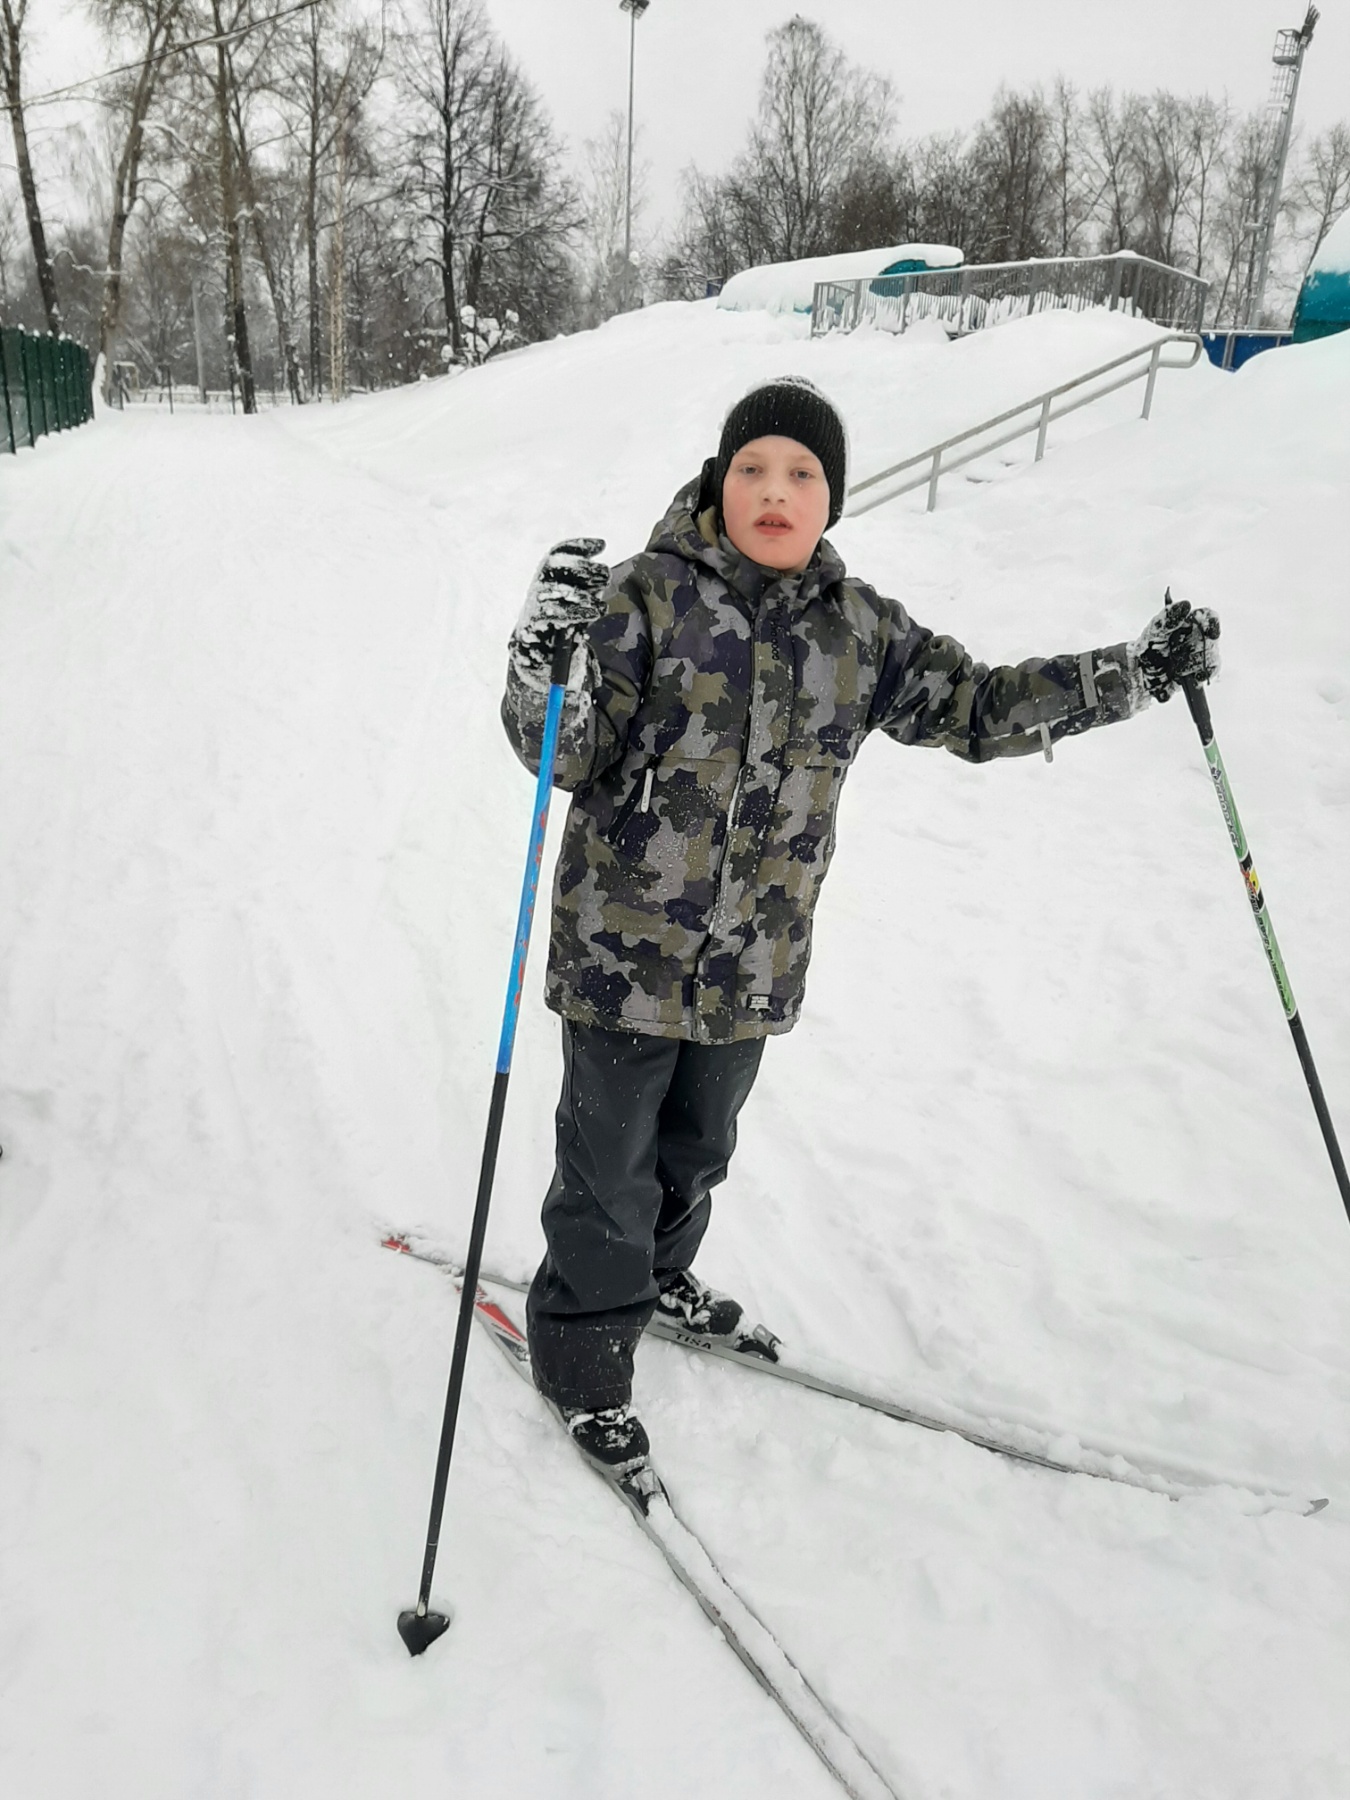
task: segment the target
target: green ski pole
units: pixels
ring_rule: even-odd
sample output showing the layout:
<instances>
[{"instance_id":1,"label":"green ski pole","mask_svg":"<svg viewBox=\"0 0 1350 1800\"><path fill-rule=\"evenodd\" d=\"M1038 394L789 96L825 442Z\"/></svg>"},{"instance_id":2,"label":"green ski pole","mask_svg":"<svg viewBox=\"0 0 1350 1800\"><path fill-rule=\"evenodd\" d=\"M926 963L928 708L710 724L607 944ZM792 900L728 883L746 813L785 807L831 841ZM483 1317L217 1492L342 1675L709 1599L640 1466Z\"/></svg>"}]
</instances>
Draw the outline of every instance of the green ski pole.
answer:
<instances>
[{"instance_id":1,"label":"green ski pole","mask_svg":"<svg viewBox=\"0 0 1350 1800\"><path fill-rule=\"evenodd\" d=\"M1253 915L1281 1000L1346 1211L1350 1218L1350 1180L1289 979L1215 738L1207 698L1201 685L1187 682L1184 687L1191 714L1197 727L1224 819L1242 873Z\"/></svg>"}]
</instances>

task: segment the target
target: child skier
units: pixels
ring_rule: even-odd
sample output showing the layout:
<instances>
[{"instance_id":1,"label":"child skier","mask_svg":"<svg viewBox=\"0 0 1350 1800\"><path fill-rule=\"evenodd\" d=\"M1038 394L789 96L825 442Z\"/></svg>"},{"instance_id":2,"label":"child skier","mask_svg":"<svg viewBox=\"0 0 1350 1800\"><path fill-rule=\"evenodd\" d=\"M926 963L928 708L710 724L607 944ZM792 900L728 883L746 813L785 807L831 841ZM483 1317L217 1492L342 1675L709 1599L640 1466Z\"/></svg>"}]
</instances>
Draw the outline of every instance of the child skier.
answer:
<instances>
[{"instance_id":1,"label":"child skier","mask_svg":"<svg viewBox=\"0 0 1350 1800\"><path fill-rule=\"evenodd\" d=\"M815 902L831 858L839 791L864 738L877 729L900 744L940 746L971 762L1044 750L1062 738L1126 717L1217 669L1218 620L1208 610L1168 603L1136 642L990 669L852 576L823 534L842 516L848 447L839 413L812 383L788 375L751 390L726 416L717 453L676 497L643 552L611 572L597 560L604 543L584 538L557 544L538 570L511 641L503 720L517 755L537 772L552 652L560 633L574 644L554 779L573 796L557 870L545 998L562 1017L564 1078L557 1118L557 1163L542 1212L547 1248L526 1308L535 1379L583 1450L614 1473L640 1466L650 1444L630 1405L633 1351L655 1309L705 1340L738 1336L742 1308L690 1272L768 1036L792 1029L801 1006Z\"/></svg>"}]
</instances>

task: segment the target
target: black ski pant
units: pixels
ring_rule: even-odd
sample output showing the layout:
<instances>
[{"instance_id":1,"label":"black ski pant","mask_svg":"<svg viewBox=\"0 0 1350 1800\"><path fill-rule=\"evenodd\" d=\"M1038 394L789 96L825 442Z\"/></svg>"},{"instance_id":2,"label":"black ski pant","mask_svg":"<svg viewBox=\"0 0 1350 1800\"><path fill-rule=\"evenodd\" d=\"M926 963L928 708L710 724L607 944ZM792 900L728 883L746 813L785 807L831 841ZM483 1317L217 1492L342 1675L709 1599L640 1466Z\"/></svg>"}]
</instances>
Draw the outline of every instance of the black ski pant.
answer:
<instances>
[{"instance_id":1,"label":"black ski pant","mask_svg":"<svg viewBox=\"0 0 1350 1800\"><path fill-rule=\"evenodd\" d=\"M536 1384L558 1406L595 1410L629 1401L635 1348L656 1305L658 1276L689 1268L709 1220L712 1188L724 1179L736 1139L736 1119L757 1075L764 1039L714 1046L574 1024L563 1020L564 1081L557 1116L557 1164L542 1212L547 1249L527 1301L528 1334Z\"/></svg>"}]
</instances>

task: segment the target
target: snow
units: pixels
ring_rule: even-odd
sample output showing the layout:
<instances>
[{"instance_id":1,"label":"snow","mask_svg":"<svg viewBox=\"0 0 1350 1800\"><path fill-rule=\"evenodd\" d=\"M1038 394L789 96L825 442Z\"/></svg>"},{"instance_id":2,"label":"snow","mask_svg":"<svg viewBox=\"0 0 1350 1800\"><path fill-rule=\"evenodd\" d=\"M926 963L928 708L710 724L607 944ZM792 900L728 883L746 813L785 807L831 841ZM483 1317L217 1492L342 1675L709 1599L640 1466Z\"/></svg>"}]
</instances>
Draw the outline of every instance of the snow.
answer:
<instances>
[{"instance_id":1,"label":"snow","mask_svg":"<svg viewBox=\"0 0 1350 1800\"><path fill-rule=\"evenodd\" d=\"M849 252L754 267L741 271L727 280L717 298L718 307L730 310L760 310L772 313L812 312L815 287L819 282L860 280L878 276L899 261L918 262L934 269L956 268L963 262L963 251L951 246L909 243L873 250Z\"/></svg>"},{"instance_id":2,"label":"snow","mask_svg":"<svg viewBox=\"0 0 1350 1800\"><path fill-rule=\"evenodd\" d=\"M565 532L594 532L627 554L709 449L725 404L756 378L790 369L820 382L847 411L860 474L1148 339L1145 325L1109 315L1042 316L952 344L866 332L811 342L803 320L670 305L410 391L250 420L129 409L0 466L0 1542L0 1787L27 1800L387 1797L413 1781L548 1800L677 1800L705 1790L823 1800L839 1792L502 1361L474 1343L435 1591L457 1614L449 1635L412 1663L393 1626L415 1594L453 1321L442 1277L377 1248L391 1222L462 1244L475 1186L533 790L496 721L505 637L540 551ZM1343 1798L1349 1784L1350 1236L1189 718L1179 703L1020 762L980 769L874 742L849 780L801 1027L770 1045L700 1267L785 1335L908 1391L1217 1469L1252 1485L1331 1496L1322 1515L1259 1512L1233 1487L1184 1501L1046 1472L649 1343L636 1395L677 1499L718 1560L899 1791L918 1800ZM1212 696L1216 727L1332 1109L1350 1137L1350 942L1343 926L1350 796L1350 619L1345 602L1350 336L1263 356L1234 380L1207 365L1162 377L1148 425L1136 387L1054 429L1040 466L1024 444L949 481L932 516L916 495L837 528L849 565L991 660L1113 642L1141 628L1165 587L1222 613L1225 668ZM537 1258L559 1052L531 966L489 1243L490 1263L523 1276Z\"/></svg>"},{"instance_id":3,"label":"snow","mask_svg":"<svg viewBox=\"0 0 1350 1800\"><path fill-rule=\"evenodd\" d=\"M1350 274L1350 211L1347 211L1332 225L1314 257L1308 274Z\"/></svg>"}]
</instances>

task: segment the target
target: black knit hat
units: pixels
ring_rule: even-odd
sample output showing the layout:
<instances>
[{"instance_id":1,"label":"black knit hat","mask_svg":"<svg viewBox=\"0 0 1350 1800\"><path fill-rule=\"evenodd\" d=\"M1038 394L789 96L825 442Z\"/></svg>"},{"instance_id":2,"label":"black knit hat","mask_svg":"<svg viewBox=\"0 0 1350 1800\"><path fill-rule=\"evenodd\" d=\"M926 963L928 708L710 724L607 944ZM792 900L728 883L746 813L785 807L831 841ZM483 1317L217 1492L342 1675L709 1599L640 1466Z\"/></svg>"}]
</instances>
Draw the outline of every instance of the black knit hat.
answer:
<instances>
[{"instance_id":1,"label":"black knit hat","mask_svg":"<svg viewBox=\"0 0 1350 1800\"><path fill-rule=\"evenodd\" d=\"M827 530L841 518L846 495L848 443L845 425L833 405L810 380L787 374L755 387L733 406L725 418L717 457L704 469L705 504L717 504L720 514L722 486L732 461L745 444L764 436L776 435L793 439L814 453L823 467L831 495Z\"/></svg>"}]
</instances>

